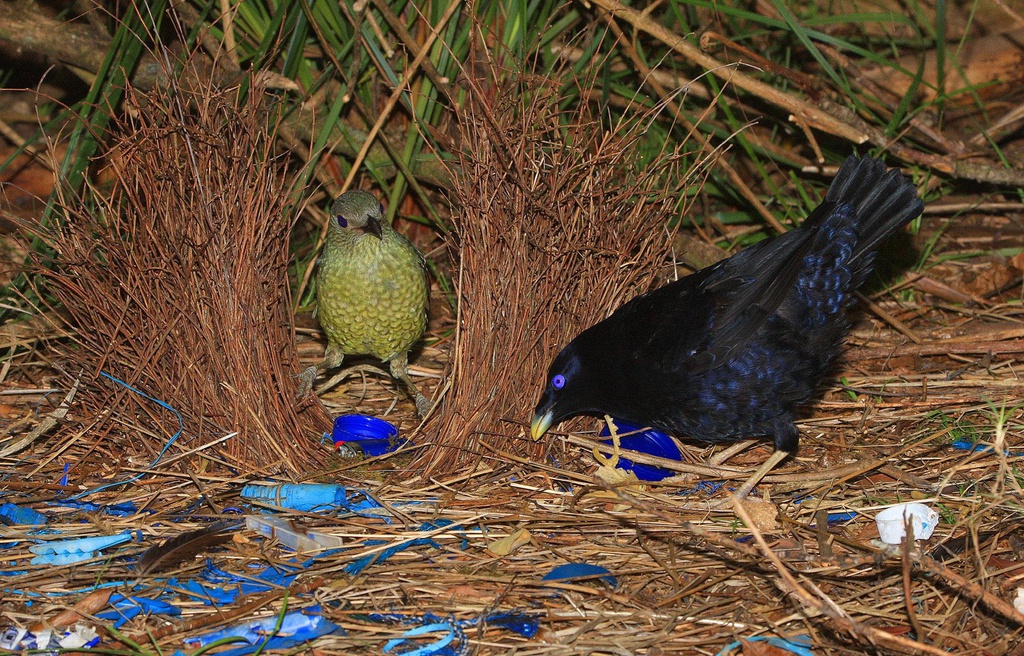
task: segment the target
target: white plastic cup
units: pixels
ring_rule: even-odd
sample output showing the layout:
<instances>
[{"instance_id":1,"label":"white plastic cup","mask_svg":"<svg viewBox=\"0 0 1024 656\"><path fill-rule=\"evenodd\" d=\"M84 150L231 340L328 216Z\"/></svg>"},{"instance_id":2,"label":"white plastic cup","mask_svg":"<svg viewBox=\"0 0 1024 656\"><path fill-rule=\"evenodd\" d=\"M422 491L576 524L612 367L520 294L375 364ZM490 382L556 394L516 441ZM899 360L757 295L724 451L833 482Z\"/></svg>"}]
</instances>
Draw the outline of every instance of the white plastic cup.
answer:
<instances>
[{"instance_id":1,"label":"white plastic cup","mask_svg":"<svg viewBox=\"0 0 1024 656\"><path fill-rule=\"evenodd\" d=\"M939 516L938 512L921 503L902 503L887 508L876 515L876 522L881 540L887 544L897 545L902 543L906 533L905 528L905 522L908 517L911 522L915 541L930 538L938 522Z\"/></svg>"}]
</instances>

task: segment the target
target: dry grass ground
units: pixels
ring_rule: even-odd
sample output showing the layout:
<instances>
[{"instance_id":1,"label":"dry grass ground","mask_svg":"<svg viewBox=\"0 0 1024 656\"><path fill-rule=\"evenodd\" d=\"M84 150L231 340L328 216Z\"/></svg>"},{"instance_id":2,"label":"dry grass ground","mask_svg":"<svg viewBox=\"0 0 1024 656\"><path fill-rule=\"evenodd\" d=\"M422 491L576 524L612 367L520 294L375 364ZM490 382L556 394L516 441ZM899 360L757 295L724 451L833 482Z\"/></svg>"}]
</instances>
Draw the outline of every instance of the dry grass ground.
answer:
<instances>
[{"instance_id":1,"label":"dry grass ground","mask_svg":"<svg viewBox=\"0 0 1024 656\"><path fill-rule=\"evenodd\" d=\"M274 618L302 609L338 627L314 642L271 647L278 653L537 654L716 654L740 640L732 653L779 654L759 638L805 639L813 654L1022 654L1024 618L1012 605L1024 583L1024 538L1020 533L1024 332L1024 243L1016 169L959 149L977 129L977 112L949 113L943 134L915 118L902 142L853 114L818 112L789 135L812 140L786 153L768 123L744 127L743 138L778 157L766 168L695 136L695 159L745 187L733 197L751 203L744 221L719 221L723 208L692 191L695 179L679 169L674 143L646 171L665 176L656 182L641 173L631 139L643 121L605 135L601 106L567 113L560 127L538 85L463 113L456 145L464 148L445 237L403 221L399 224L455 286L435 278L428 335L410 370L441 405L424 425L389 378L359 371L321 398L330 415L356 411L390 419L413 443L394 454L351 463L332 454L290 395L290 374L322 359L323 341L308 314L291 318L284 249L260 249L275 212L242 227L253 240L215 252L215 264L277 261L247 290L281 314L242 315L226 329L213 321L180 350L167 349L169 316L185 322L203 313L208 296L188 285L171 285L190 306L147 295L147 271L128 270L136 312L123 348L101 334L120 322L76 322L74 312L54 308L0 325L0 499L47 514L45 531L18 524L0 528L2 625L33 630L86 624L98 628L105 653L197 653L193 638L215 629L267 619L266 634L279 635ZM657 463L680 473L655 485L624 481L599 468L593 454L595 421L579 419L538 447L525 430L550 352L578 329L643 287L697 261L693 243L706 245L712 259L746 239L790 215L829 173L813 170L816 134L831 149L862 137L915 175L931 201L920 224L888 246L888 266L860 303L843 360L800 422L801 452L763 481L750 505L711 508L770 453L770 444L750 448L712 473L706 465L715 450L684 446L684 461ZM239 497L243 485L270 479L345 485L347 508L328 512L281 512L296 530L316 532L334 545L329 552L297 556L278 541L243 526L165 559L165 568L140 575L136 560L145 550L223 517L262 511ZM879 545L873 516L883 507L912 499L938 510L940 523L931 539L896 548ZM739 114L765 106L811 111L818 83L791 72L797 90L775 91L744 69L736 77ZM132 540L70 565L33 564L30 548L45 540L126 533ZM701 224L644 234L609 234L591 219L627 207L630 230L661 226L696 199ZM62 299L82 316L116 317L121 298L92 292L68 277ZM121 624L110 618L110 593L171 603L180 615L155 606ZM658 23L609 0L600 20L660 38ZM1002 150L1014 162L1020 112L1003 103ZM261 329L280 340L255 355L222 352L232 339L258 340ZM100 259L88 284L124 292L117 268ZM579 579L550 581L543 575L568 562L604 568ZM253 145L238 152L213 147L206 157L272 155L268 143L248 132ZM147 398L99 375L109 361L119 366ZM190 375L189 358L200 354L214 363L209 379ZM677 120L674 95L655 90L660 110ZM94 246L80 233L73 253L88 261ZM157 466L150 465L183 424L190 439L174 441ZM282 465L292 448L313 454L290 468ZM866 89L872 80L847 61L843 68ZM781 187L794 208L768 207ZM269 192L262 205L280 209L287 200ZM10 258L21 261L25 245L11 239ZM682 58L712 57L686 43ZM92 293L107 300L96 306L76 297ZM182 238L189 248L215 234ZM120 244L117 230L105 236L108 249ZM99 233L111 224L100 219L87 229ZM210 264L174 270L180 278ZM837 66L843 55L821 48ZM208 146L224 135L211 128Z\"/></svg>"}]
</instances>

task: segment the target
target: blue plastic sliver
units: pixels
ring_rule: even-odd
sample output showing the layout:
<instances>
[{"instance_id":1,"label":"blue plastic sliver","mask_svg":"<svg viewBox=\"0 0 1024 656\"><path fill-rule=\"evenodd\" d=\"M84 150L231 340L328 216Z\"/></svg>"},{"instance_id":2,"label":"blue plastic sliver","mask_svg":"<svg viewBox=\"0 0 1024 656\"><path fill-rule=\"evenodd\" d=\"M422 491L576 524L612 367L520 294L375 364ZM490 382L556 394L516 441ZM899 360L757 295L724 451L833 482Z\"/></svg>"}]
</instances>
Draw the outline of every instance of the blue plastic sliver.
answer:
<instances>
[{"instance_id":1,"label":"blue plastic sliver","mask_svg":"<svg viewBox=\"0 0 1024 656\"><path fill-rule=\"evenodd\" d=\"M616 418L614 422L620 437L619 442L621 448L644 453L658 457L679 461L682 456L675 442L666 434L660 431L652 429L645 430L626 436L621 436L626 433L632 433L644 428ZM635 463L623 457L619 459L618 468L633 472L639 480L652 481L658 481L676 474L677 472L650 465ZM606 444L612 444L611 434L606 423L602 428L600 435Z\"/></svg>"},{"instance_id":2,"label":"blue plastic sliver","mask_svg":"<svg viewBox=\"0 0 1024 656\"><path fill-rule=\"evenodd\" d=\"M396 647L405 642L410 638L419 637L429 633L444 633L441 637L431 644L405 652L403 656L428 656L439 652L453 642L457 633L457 628L448 623L435 623L414 628L407 631L399 638L389 640L382 649L383 653L388 653Z\"/></svg>"},{"instance_id":3,"label":"blue plastic sliver","mask_svg":"<svg viewBox=\"0 0 1024 656\"><path fill-rule=\"evenodd\" d=\"M186 646L190 648L201 648L218 641L228 638L241 639L253 646L264 644L273 649L273 644L268 641L276 638L289 640L285 645L301 643L337 630L338 626L326 620L320 615L321 609L318 604L308 608L286 613L282 618L272 616L257 620L247 621L199 636L185 639ZM250 653L250 649L239 653Z\"/></svg>"},{"instance_id":4,"label":"blue plastic sliver","mask_svg":"<svg viewBox=\"0 0 1024 656\"><path fill-rule=\"evenodd\" d=\"M613 589L617 587L617 581L607 568L596 565L584 563L568 563L555 567L540 580L549 581L570 581L583 578L598 577L610 585Z\"/></svg>"},{"instance_id":5,"label":"blue plastic sliver","mask_svg":"<svg viewBox=\"0 0 1024 656\"><path fill-rule=\"evenodd\" d=\"M782 650L795 654L797 656L813 656L811 638L807 635L799 635L788 639L779 637L757 636L745 638L749 642L756 642L763 641L776 648ZM725 656L734 650L742 647L741 641L736 641L723 648L716 656Z\"/></svg>"},{"instance_id":6,"label":"blue plastic sliver","mask_svg":"<svg viewBox=\"0 0 1024 656\"><path fill-rule=\"evenodd\" d=\"M348 457L371 456L382 455L396 450L408 443L408 439L398 439L398 428L386 421L372 416L357 414L339 415L335 420L331 437L340 453Z\"/></svg>"}]
</instances>

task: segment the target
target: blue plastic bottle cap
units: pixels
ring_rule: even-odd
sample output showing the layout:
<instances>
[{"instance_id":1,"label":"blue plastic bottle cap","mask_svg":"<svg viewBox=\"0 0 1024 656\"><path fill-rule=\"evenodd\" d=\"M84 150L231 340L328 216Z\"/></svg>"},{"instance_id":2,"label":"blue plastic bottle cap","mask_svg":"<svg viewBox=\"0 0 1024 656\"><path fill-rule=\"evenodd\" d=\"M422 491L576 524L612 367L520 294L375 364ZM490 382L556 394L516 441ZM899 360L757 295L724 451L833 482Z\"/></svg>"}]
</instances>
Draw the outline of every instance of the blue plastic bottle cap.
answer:
<instances>
[{"instance_id":1,"label":"blue plastic bottle cap","mask_svg":"<svg viewBox=\"0 0 1024 656\"><path fill-rule=\"evenodd\" d=\"M620 437L620 448L644 453L654 456L677 461L681 461L681 454L676 444L666 433L653 429L647 429L628 436ZM621 458L617 467L632 472L641 480L657 481L676 474L674 471L650 465L635 463L625 458ZM614 423L620 436L626 433L632 433L645 427L635 425L623 420L614 419ZM600 435L606 444L611 444L610 433L606 422L602 428Z\"/></svg>"},{"instance_id":2,"label":"blue plastic bottle cap","mask_svg":"<svg viewBox=\"0 0 1024 656\"><path fill-rule=\"evenodd\" d=\"M398 429L392 424L384 420L370 416L358 414L340 415L335 419L332 434L332 438L336 445L343 442L386 439L391 439L398 435Z\"/></svg>"}]
</instances>

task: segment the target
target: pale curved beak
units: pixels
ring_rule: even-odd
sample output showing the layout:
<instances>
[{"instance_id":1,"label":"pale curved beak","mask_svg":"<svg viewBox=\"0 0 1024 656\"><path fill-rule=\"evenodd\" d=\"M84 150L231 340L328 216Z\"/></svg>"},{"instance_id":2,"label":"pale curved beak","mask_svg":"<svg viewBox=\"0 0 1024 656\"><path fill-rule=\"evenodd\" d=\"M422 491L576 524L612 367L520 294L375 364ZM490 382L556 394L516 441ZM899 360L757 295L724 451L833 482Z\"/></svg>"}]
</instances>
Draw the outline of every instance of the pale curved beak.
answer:
<instances>
[{"instance_id":1,"label":"pale curved beak","mask_svg":"<svg viewBox=\"0 0 1024 656\"><path fill-rule=\"evenodd\" d=\"M531 424L531 436L535 441L540 439L548 430L551 427L553 419L553 414L550 410L544 413L536 413Z\"/></svg>"}]
</instances>

